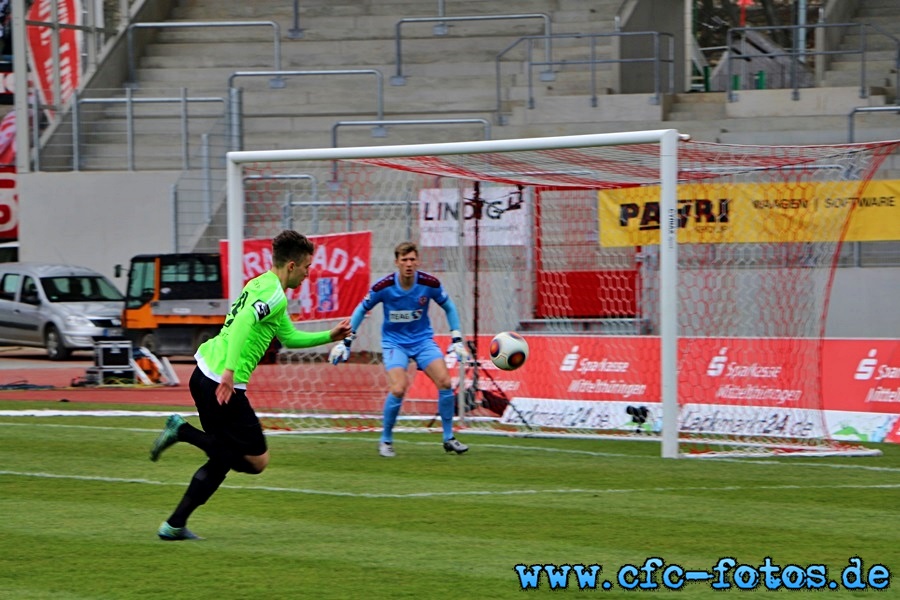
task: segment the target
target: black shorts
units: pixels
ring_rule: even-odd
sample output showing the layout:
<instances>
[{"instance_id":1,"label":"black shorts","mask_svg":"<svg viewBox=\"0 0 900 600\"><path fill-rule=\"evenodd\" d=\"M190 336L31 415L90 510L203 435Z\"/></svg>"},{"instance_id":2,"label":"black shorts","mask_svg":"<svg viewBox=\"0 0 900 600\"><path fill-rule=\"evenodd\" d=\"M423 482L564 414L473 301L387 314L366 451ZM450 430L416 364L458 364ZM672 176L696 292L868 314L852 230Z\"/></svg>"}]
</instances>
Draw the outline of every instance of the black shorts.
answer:
<instances>
[{"instance_id":1,"label":"black shorts","mask_svg":"<svg viewBox=\"0 0 900 600\"><path fill-rule=\"evenodd\" d=\"M205 432L214 436L229 450L240 456L258 456L266 453L267 445L260 422L246 395L244 390L237 389L228 403L220 405L216 397L216 390L218 383L204 375L200 368L195 368L190 379L190 390L199 414L200 421Z\"/></svg>"}]
</instances>

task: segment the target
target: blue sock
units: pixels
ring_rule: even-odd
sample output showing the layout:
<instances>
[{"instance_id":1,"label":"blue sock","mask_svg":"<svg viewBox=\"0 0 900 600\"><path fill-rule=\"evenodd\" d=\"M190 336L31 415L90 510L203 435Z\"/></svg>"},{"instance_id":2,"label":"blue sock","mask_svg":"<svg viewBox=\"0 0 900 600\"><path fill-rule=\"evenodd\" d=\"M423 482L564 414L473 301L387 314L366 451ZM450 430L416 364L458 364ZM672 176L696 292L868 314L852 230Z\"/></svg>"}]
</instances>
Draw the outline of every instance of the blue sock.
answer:
<instances>
[{"instance_id":1,"label":"blue sock","mask_svg":"<svg viewBox=\"0 0 900 600\"><path fill-rule=\"evenodd\" d=\"M438 401L438 409L442 424L443 436L443 440L446 441L454 437L453 430L453 425L454 409L456 397L451 389L439 390Z\"/></svg>"},{"instance_id":2,"label":"blue sock","mask_svg":"<svg viewBox=\"0 0 900 600\"><path fill-rule=\"evenodd\" d=\"M393 442L392 432L401 408L402 400L391 393L389 393L386 398L383 411L383 430L381 436L381 442Z\"/></svg>"}]
</instances>

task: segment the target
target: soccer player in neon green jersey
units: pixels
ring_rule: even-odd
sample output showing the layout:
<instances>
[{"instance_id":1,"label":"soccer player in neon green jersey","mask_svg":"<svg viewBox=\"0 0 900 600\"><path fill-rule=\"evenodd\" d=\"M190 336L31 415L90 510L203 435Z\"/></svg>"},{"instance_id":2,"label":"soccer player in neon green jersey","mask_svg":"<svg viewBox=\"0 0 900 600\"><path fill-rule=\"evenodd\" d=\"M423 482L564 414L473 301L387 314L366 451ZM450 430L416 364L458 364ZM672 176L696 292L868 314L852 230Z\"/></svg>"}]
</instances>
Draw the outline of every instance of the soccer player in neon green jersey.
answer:
<instances>
[{"instance_id":1,"label":"soccer player in neon green jersey","mask_svg":"<svg viewBox=\"0 0 900 600\"><path fill-rule=\"evenodd\" d=\"M232 306L218 335L202 344L195 355L197 365L190 379L190 391L195 403L203 429L197 429L177 414L170 416L163 431L155 441L151 450L151 460L156 461L164 450L180 440L200 448L207 454L208 460L194 475L182 499L170 517L159 527L158 536L164 540L199 539L186 526L188 517L215 493L230 470L251 474L260 474L268 464L269 454L261 425L246 395L246 389L252 373L275 336L287 348L305 348L344 339L351 332L348 318L330 330L313 333L297 331L288 316L286 290L298 288L307 276L315 247L307 237L288 229L275 237L272 244L273 268L248 282Z\"/></svg>"}]
</instances>

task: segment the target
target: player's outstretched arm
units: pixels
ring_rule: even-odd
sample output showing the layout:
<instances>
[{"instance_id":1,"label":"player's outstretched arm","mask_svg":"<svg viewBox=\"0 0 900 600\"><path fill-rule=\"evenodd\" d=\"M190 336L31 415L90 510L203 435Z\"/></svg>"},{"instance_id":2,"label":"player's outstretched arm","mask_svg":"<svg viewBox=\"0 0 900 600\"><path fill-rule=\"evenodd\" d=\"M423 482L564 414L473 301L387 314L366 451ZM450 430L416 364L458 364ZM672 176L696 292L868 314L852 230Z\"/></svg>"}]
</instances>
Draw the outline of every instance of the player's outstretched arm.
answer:
<instances>
[{"instance_id":1,"label":"player's outstretched arm","mask_svg":"<svg viewBox=\"0 0 900 600\"><path fill-rule=\"evenodd\" d=\"M343 339L330 350L329 357L330 362L334 365L345 362L349 359L351 346L356 337L356 331L361 324L365 316L366 312L361 302L353 312L347 324L347 332L343 335ZM341 338L332 338L336 340Z\"/></svg>"},{"instance_id":2,"label":"player's outstretched arm","mask_svg":"<svg viewBox=\"0 0 900 600\"><path fill-rule=\"evenodd\" d=\"M344 337L350 333L350 321L345 319L332 329L318 332L308 332L296 330L286 312L275 334L285 347L290 348L307 348L329 343L337 339Z\"/></svg>"},{"instance_id":3,"label":"player's outstretched arm","mask_svg":"<svg viewBox=\"0 0 900 600\"><path fill-rule=\"evenodd\" d=\"M354 333L350 324L350 318L345 318L330 331L331 341L343 340Z\"/></svg>"}]
</instances>

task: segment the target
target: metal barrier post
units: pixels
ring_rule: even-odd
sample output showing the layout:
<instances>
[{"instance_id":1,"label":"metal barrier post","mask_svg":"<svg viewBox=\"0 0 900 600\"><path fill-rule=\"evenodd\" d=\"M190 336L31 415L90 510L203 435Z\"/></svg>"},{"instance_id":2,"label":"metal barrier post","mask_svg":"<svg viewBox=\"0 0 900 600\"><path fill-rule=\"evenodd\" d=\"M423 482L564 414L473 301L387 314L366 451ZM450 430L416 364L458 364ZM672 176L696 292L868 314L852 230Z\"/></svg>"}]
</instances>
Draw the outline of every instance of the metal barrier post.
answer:
<instances>
[{"instance_id":1,"label":"metal barrier post","mask_svg":"<svg viewBox=\"0 0 900 600\"><path fill-rule=\"evenodd\" d=\"M404 86L407 78L403 75L402 60L402 35L401 28L404 23L413 23L455 21L510 20L537 18L543 19L545 32L543 37L546 41L545 52L545 64L552 65L552 25L549 15L542 13L468 16L452 17L413 17L400 19L395 26L395 54L396 74L389 79L392 86ZM541 81L555 81L555 73L548 71L541 74Z\"/></svg>"},{"instance_id":2,"label":"metal barrier post","mask_svg":"<svg viewBox=\"0 0 900 600\"><path fill-rule=\"evenodd\" d=\"M133 90L130 88L126 88L126 129L127 151L127 159L128 171L135 171L134 128L133 101Z\"/></svg>"},{"instance_id":3,"label":"metal barrier post","mask_svg":"<svg viewBox=\"0 0 900 600\"><path fill-rule=\"evenodd\" d=\"M855 116L857 113L868 112L896 112L900 116L900 106L877 106L871 107L868 106L864 107L855 107L848 115L848 143L855 143Z\"/></svg>"},{"instance_id":4,"label":"metal barrier post","mask_svg":"<svg viewBox=\"0 0 900 600\"><path fill-rule=\"evenodd\" d=\"M80 120L80 95L76 90L73 94L72 113L72 133L73 155L73 171L77 172L80 171L80 131L81 127Z\"/></svg>"},{"instance_id":5,"label":"metal barrier post","mask_svg":"<svg viewBox=\"0 0 900 600\"><path fill-rule=\"evenodd\" d=\"M433 26L433 34L437 36L441 36L449 34L449 27L446 22L442 21L443 22L438 23ZM440 18L445 16L445 5L444 0L438 0L438 5L437 14Z\"/></svg>"},{"instance_id":6,"label":"metal barrier post","mask_svg":"<svg viewBox=\"0 0 900 600\"><path fill-rule=\"evenodd\" d=\"M181 123L182 145L182 159L183 169L187 171L190 167L189 148L189 132L188 113L187 88L181 88Z\"/></svg>"},{"instance_id":7,"label":"metal barrier post","mask_svg":"<svg viewBox=\"0 0 900 600\"><path fill-rule=\"evenodd\" d=\"M596 65L596 37L592 37L590 45L591 76L591 107L595 108L598 106Z\"/></svg>"},{"instance_id":8,"label":"metal barrier post","mask_svg":"<svg viewBox=\"0 0 900 600\"><path fill-rule=\"evenodd\" d=\"M229 91L228 120L229 136L229 146L232 151L239 151L243 149L243 137L242 133L243 129L242 118L242 90L230 86Z\"/></svg>"},{"instance_id":9,"label":"metal barrier post","mask_svg":"<svg viewBox=\"0 0 900 600\"><path fill-rule=\"evenodd\" d=\"M303 30L300 26L299 21L299 0L293 0L293 26L289 29L288 34L289 39L298 39L303 38Z\"/></svg>"},{"instance_id":10,"label":"metal barrier post","mask_svg":"<svg viewBox=\"0 0 900 600\"><path fill-rule=\"evenodd\" d=\"M211 223L213 210L212 181L209 134L202 134L201 139L201 155L203 179L202 182L202 193L205 201L204 206L204 217L207 224Z\"/></svg>"},{"instance_id":11,"label":"metal barrier post","mask_svg":"<svg viewBox=\"0 0 900 600\"><path fill-rule=\"evenodd\" d=\"M345 70L310 70L288 71L240 71L232 73L228 81L229 90L234 90L234 80L240 77L275 76L281 79L291 76L308 76L317 75L321 76L340 75L353 75L370 74L376 77L376 111L378 121L382 120L384 116L384 95L383 74L378 69L347 69ZM382 127L374 127L372 133L372 137L385 137L385 133ZM242 121L242 112L237 115L238 119Z\"/></svg>"},{"instance_id":12,"label":"metal barrier post","mask_svg":"<svg viewBox=\"0 0 900 600\"><path fill-rule=\"evenodd\" d=\"M178 252L179 248L179 234L178 223L179 223L177 206L179 205L177 200L178 196L177 184L173 184L170 189L170 208L172 215L172 222L173 226L172 233L173 234L172 243L173 252Z\"/></svg>"}]
</instances>

